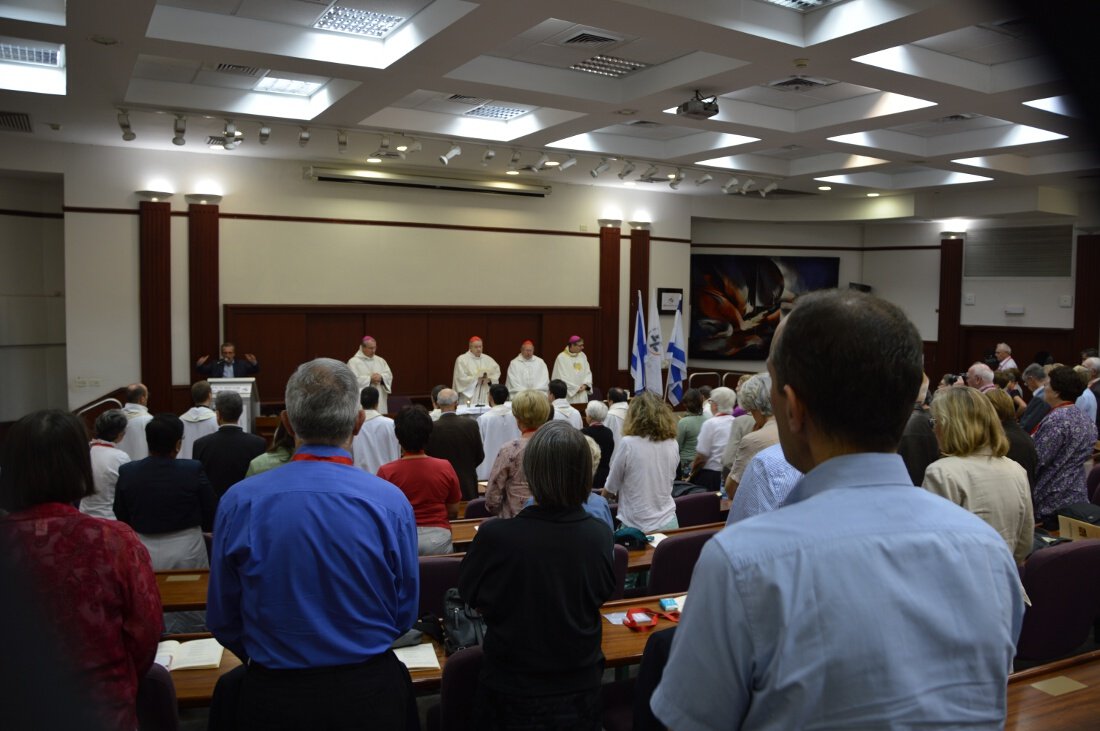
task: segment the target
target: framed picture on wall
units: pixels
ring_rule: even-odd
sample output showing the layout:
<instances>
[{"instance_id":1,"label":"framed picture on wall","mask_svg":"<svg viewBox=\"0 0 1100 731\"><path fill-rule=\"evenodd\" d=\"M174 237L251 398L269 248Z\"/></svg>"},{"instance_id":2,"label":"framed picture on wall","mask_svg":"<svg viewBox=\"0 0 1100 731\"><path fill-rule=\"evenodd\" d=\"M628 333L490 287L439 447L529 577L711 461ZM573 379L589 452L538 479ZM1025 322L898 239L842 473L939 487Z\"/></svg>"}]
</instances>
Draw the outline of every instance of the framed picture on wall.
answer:
<instances>
[{"instance_id":1,"label":"framed picture on wall","mask_svg":"<svg viewBox=\"0 0 1100 731\"><path fill-rule=\"evenodd\" d=\"M658 313L664 315L670 315L675 314L683 297L683 289L662 288L658 288L657 293Z\"/></svg>"}]
</instances>

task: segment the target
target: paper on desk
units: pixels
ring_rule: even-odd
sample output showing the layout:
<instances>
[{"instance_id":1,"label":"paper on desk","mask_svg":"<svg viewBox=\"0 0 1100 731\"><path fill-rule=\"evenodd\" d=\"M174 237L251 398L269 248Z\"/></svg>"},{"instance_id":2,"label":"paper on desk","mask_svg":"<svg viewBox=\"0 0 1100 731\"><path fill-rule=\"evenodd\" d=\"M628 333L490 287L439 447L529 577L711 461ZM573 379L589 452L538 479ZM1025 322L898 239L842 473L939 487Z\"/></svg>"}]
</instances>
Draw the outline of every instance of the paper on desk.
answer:
<instances>
[{"instance_id":1,"label":"paper on desk","mask_svg":"<svg viewBox=\"0 0 1100 731\"><path fill-rule=\"evenodd\" d=\"M165 582L182 582L197 581L202 577L198 574L173 574L165 577Z\"/></svg>"},{"instance_id":2,"label":"paper on desk","mask_svg":"<svg viewBox=\"0 0 1100 731\"><path fill-rule=\"evenodd\" d=\"M1067 693L1086 688L1087 686L1066 676L1062 675L1042 681L1031 684L1031 687L1053 696L1058 696Z\"/></svg>"},{"instance_id":3,"label":"paper on desk","mask_svg":"<svg viewBox=\"0 0 1100 731\"><path fill-rule=\"evenodd\" d=\"M623 625L627 616L627 612L613 612L602 615L612 624L615 625Z\"/></svg>"},{"instance_id":4,"label":"paper on desk","mask_svg":"<svg viewBox=\"0 0 1100 731\"><path fill-rule=\"evenodd\" d=\"M394 649L395 656L410 670L429 669L439 669L440 666L432 643L428 642L421 644Z\"/></svg>"},{"instance_id":5,"label":"paper on desk","mask_svg":"<svg viewBox=\"0 0 1100 731\"><path fill-rule=\"evenodd\" d=\"M667 535L662 533L654 533L646 536L649 540L651 544L655 549L660 542L667 538Z\"/></svg>"}]
</instances>

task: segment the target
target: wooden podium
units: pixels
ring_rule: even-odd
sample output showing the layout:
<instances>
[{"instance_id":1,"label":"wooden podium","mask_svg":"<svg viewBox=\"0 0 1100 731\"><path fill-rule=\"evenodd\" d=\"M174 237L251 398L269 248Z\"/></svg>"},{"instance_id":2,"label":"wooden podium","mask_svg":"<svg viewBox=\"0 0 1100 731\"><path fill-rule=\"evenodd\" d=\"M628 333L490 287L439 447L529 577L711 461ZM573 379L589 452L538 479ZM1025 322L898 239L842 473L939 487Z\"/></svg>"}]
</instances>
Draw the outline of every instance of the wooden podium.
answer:
<instances>
[{"instance_id":1,"label":"wooden podium","mask_svg":"<svg viewBox=\"0 0 1100 731\"><path fill-rule=\"evenodd\" d=\"M260 412L260 399L255 377L245 377L243 378L208 378L215 401L219 393L229 391L237 393L241 396L244 406L241 417L238 423L246 433L255 433L255 420Z\"/></svg>"}]
</instances>

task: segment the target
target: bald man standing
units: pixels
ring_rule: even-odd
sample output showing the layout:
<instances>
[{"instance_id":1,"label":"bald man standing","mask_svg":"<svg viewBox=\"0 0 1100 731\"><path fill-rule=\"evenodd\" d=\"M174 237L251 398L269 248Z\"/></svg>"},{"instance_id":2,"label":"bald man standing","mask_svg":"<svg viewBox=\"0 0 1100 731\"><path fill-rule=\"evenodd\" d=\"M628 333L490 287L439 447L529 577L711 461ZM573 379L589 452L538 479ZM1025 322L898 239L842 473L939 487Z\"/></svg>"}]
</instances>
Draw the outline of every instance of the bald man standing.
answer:
<instances>
[{"instance_id":1,"label":"bald man standing","mask_svg":"<svg viewBox=\"0 0 1100 731\"><path fill-rule=\"evenodd\" d=\"M378 403L375 408L381 414L388 413L387 397L392 392L392 372L386 361L380 356L376 355L377 343L373 336L367 335L362 338L359 350L346 362L356 376L360 391L369 386L374 386L378 391Z\"/></svg>"},{"instance_id":2,"label":"bald man standing","mask_svg":"<svg viewBox=\"0 0 1100 731\"><path fill-rule=\"evenodd\" d=\"M456 358L453 376L453 388L467 404L476 405L487 404L490 385L498 382L501 376L500 367L493 358L483 353L483 342L480 337L474 336L469 339L469 350Z\"/></svg>"},{"instance_id":3,"label":"bald man standing","mask_svg":"<svg viewBox=\"0 0 1100 731\"><path fill-rule=\"evenodd\" d=\"M545 361L534 354L534 343L530 340L525 340L521 345L521 352L511 361L507 373L506 384L510 397L523 390L547 391L549 380L549 372Z\"/></svg>"}]
</instances>

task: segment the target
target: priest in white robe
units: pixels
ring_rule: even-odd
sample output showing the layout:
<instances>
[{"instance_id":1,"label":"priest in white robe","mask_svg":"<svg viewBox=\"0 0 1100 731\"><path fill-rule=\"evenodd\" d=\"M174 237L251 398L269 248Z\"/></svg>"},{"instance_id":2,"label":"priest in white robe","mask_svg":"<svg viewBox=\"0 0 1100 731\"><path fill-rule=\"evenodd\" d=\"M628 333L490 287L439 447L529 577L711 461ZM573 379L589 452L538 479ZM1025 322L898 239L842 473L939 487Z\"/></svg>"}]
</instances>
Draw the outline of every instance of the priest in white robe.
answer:
<instances>
[{"instance_id":1,"label":"priest in white robe","mask_svg":"<svg viewBox=\"0 0 1100 731\"><path fill-rule=\"evenodd\" d=\"M183 423L184 431L180 449L177 455L178 459L192 459L193 447L196 440L202 437L216 432L219 428L214 410L210 408L212 404L212 392L209 382L204 379L193 384L191 388L192 399L194 406L179 417Z\"/></svg>"},{"instance_id":2,"label":"priest in white robe","mask_svg":"<svg viewBox=\"0 0 1100 731\"><path fill-rule=\"evenodd\" d=\"M387 397L392 391L392 372L387 362L380 356L376 355L377 343L373 336L367 335L362 338L360 349L346 362L357 378L360 391L369 386L375 386L379 391L379 399L377 409L381 414L388 413Z\"/></svg>"},{"instance_id":3,"label":"priest in white robe","mask_svg":"<svg viewBox=\"0 0 1100 731\"><path fill-rule=\"evenodd\" d=\"M584 340L576 334L569 338L567 346L556 358L552 378L564 381L567 385L568 392L566 397L569 403L576 404L587 403L592 389L592 372L587 357L584 352Z\"/></svg>"},{"instance_id":4,"label":"priest in white robe","mask_svg":"<svg viewBox=\"0 0 1100 731\"><path fill-rule=\"evenodd\" d=\"M551 401L551 418L555 420L562 420L566 421L579 430L583 428L583 422L579 411L569 403L565 397L567 390L567 384L562 379L552 379L549 384L549 397Z\"/></svg>"},{"instance_id":5,"label":"priest in white robe","mask_svg":"<svg viewBox=\"0 0 1100 731\"><path fill-rule=\"evenodd\" d=\"M622 427L628 411L628 394L625 389L613 387L608 389L607 396L609 404L608 413L603 422L604 426L611 430L617 447L622 435Z\"/></svg>"},{"instance_id":6,"label":"priest in white robe","mask_svg":"<svg viewBox=\"0 0 1100 731\"><path fill-rule=\"evenodd\" d=\"M489 474L501 447L508 443L521 438L521 432L512 411L508 388L502 384L495 384L490 387L490 399L491 409L478 417L478 426L481 434L484 452L484 459L477 468L477 480L488 480Z\"/></svg>"},{"instance_id":7,"label":"priest in white robe","mask_svg":"<svg viewBox=\"0 0 1100 731\"><path fill-rule=\"evenodd\" d=\"M489 386L499 381L501 376L500 367L493 358L483 353L483 342L479 336L472 336L469 341L469 350L456 358L453 376L453 388L468 405L480 405L488 403Z\"/></svg>"},{"instance_id":8,"label":"priest in white robe","mask_svg":"<svg viewBox=\"0 0 1100 731\"><path fill-rule=\"evenodd\" d=\"M381 414L377 408L380 397L379 388L368 386L361 390L361 404L365 411L365 419L362 426L353 439L352 450L354 465L374 475L381 466L400 458L400 447L395 435L395 427L394 420Z\"/></svg>"},{"instance_id":9,"label":"priest in white robe","mask_svg":"<svg viewBox=\"0 0 1100 731\"><path fill-rule=\"evenodd\" d=\"M513 396L521 391L530 390L544 392L548 391L549 372L545 361L539 357L534 355L534 345L532 341L526 340L522 343L520 353L511 362L508 369L506 380L509 395Z\"/></svg>"}]
</instances>

